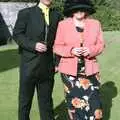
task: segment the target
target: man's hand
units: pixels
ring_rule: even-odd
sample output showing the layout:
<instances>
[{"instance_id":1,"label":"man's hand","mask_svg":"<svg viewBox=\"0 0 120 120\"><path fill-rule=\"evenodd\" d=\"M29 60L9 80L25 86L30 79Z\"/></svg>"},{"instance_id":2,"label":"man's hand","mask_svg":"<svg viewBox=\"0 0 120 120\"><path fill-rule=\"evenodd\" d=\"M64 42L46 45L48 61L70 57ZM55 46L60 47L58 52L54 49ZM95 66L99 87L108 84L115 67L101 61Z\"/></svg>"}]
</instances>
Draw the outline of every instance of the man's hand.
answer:
<instances>
[{"instance_id":1,"label":"man's hand","mask_svg":"<svg viewBox=\"0 0 120 120\"><path fill-rule=\"evenodd\" d=\"M58 71L58 66L55 66L55 73L59 72Z\"/></svg>"},{"instance_id":2,"label":"man's hand","mask_svg":"<svg viewBox=\"0 0 120 120\"><path fill-rule=\"evenodd\" d=\"M35 50L42 53L42 52L46 52L47 50L47 46L45 44L38 42L37 41L35 48Z\"/></svg>"}]
</instances>

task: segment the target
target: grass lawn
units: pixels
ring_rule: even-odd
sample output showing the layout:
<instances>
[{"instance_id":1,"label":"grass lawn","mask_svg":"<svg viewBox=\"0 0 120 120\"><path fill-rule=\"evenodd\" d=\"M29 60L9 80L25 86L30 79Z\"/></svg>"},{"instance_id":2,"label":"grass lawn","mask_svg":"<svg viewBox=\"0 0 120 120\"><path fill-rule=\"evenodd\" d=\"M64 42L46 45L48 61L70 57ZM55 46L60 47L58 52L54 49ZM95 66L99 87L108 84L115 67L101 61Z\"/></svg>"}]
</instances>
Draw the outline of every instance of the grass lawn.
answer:
<instances>
[{"instance_id":1,"label":"grass lawn","mask_svg":"<svg viewBox=\"0 0 120 120\"><path fill-rule=\"evenodd\" d=\"M104 114L104 119L102 120L119 120L120 118L120 103L119 105L120 99L120 49L120 32L104 32L104 37L106 41L106 48L103 54L98 58L101 65L101 84L102 82L101 90L101 94L103 102ZM19 57L17 53L17 46L15 45L8 45L0 47L0 120L17 120L17 108L18 96L19 70L18 65L19 67ZM64 102L63 87L60 78L59 74L56 74L55 79L55 83L53 95L54 101L54 105L56 120L67 120L65 119ZM37 104L36 96L34 96L33 104L31 114L31 120L39 120L39 114Z\"/></svg>"}]
</instances>

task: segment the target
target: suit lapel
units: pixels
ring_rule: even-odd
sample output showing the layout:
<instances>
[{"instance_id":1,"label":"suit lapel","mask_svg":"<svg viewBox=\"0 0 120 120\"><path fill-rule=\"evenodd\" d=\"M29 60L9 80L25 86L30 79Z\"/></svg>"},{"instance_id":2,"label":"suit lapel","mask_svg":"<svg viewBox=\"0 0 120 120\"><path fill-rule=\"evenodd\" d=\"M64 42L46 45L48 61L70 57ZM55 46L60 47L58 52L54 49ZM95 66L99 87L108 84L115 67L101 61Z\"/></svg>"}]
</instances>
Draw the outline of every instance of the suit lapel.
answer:
<instances>
[{"instance_id":1,"label":"suit lapel","mask_svg":"<svg viewBox=\"0 0 120 120\"><path fill-rule=\"evenodd\" d=\"M52 19L53 13L52 9L50 9L49 14L49 25L50 27L52 23Z\"/></svg>"},{"instance_id":2,"label":"suit lapel","mask_svg":"<svg viewBox=\"0 0 120 120\"><path fill-rule=\"evenodd\" d=\"M89 36L89 31L90 27L89 25L89 21L88 17L85 21L84 34L83 32L84 40L84 44L86 47L86 43L87 45L90 39Z\"/></svg>"},{"instance_id":3,"label":"suit lapel","mask_svg":"<svg viewBox=\"0 0 120 120\"><path fill-rule=\"evenodd\" d=\"M44 14L42 12L42 10L37 6L36 5L36 10L35 19L39 27L39 29L42 33L44 30L45 23Z\"/></svg>"},{"instance_id":4,"label":"suit lapel","mask_svg":"<svg viewBox=\"0 0 120 120\"><path fill-rule=\"evenodd\" d=\"M56 22L56 16L55 12L53 8L50 8L49 19L49 26L54 26L54 22Z\"/></svg>"},{"instance_id":5,"label":"suit lapel","mask_svg":"<svg viewBox=\"0 0 120 120\"><path fill-rule=\"evenodd\" d=\"M88 32L89 28L88 20L86 18L85 23L83 35L83 44L85 45L88 41L88 34L89 30ZM79 39L80 41L80 33L78 32L77 31L72 19L71 17L70 20L71 21L69 26L73 26L71 27L71 31L73 31L74 35L73 33L75 40L77 40L76 43Z\"/></svg>"},{"instance_id":6,"label":"suit lapel","mask_svg":"<svg viewBox=\"0 0 120 120\"><path fill-rule=\"evenodd\" d=\"M68 28L72 31L71 35L72 33L74 37L74 39L73 40L77 42L75 43L79 43L80 39L80 34L81 33L77 32L76 27L74 23L72 18L69 18L69 22L70 20L69 24L70 23ZM69 27L70 27L71 28L69 28Z\"/></svg>"}]
</instances>

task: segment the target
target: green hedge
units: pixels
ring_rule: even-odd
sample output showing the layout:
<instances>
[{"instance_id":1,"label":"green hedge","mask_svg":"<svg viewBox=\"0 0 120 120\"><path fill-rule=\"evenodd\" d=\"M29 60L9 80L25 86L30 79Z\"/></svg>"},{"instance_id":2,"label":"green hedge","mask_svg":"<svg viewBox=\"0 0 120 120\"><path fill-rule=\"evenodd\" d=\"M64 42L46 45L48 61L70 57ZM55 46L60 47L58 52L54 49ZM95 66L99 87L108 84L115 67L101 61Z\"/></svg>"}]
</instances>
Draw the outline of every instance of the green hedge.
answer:
<instances>
[{"instance_id":1,"label":"green hedge","mask_svg":"<svg viewBox=\"0 0 120 120\"><path fill-rule=\"evenodd\" d=\"M97 11L93 16L95 18L101 21L103 28L103 30L108 31L119 31L120 29L120 10L115 7L111 7L114 6L114 5L111 6L107 4L104 2L104 5L102 1L101 3L102 3L101 5L98 1L96 6L97 8L96 12ZM55 2L54 6L62 12L63 8L63 1L61 0L54 0L54 4ZM102 0L104 1L106 0Z\"/></svg>"},{"instance_id":2,"label":"green hedge","mask_svg":"<svg viewBox=\"0 0 120 120\"><path fill-rule=\"evenodd\" d=\"M98 8L96 13L92 16L101 21L103 28L106 31L116 31L120 30L120 6L119 8L120 4L118 1L114 0L93 0L95 5L96 5L97 9ZM61 11L62 14L63 8L63 1L65 0L53 0L54 4L52 5ZM38 0L0 0L1 1L25 1L30 2L30 1L34 2Z\"/></svg>"},{"instance_id":3,"label":"green hedge","mask_svg":"<svg viewBox=\"0 0 120 120\"><path fill-rule=\"evenodd\" d=\"M103 26L103 29L106 31L115 31L116 29L116 31L120 30L120 11L116 10L117 9L109 8L104 6L100 6L97 10L97 11L94 15L95 18L100 20Z\"/></svg>"}]
</instances>

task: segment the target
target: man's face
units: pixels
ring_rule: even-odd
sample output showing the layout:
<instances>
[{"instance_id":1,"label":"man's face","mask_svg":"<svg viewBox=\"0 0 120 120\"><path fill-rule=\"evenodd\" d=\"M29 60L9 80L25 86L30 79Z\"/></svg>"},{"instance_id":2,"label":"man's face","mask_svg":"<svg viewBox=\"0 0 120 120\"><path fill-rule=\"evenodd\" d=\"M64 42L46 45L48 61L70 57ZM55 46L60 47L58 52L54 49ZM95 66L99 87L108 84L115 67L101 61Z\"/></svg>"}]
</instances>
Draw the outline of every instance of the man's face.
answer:
<instances>
[{"instance_id":1,"label":"man's face","mask_svg":"<svg viewBox=\"0 0 120 120\"><path fill-rule=\"evenodd\" d=\"M40 0L40 2L47 6L50 6L52 2L52 0Z\"/></svg>"}]
</instances>

